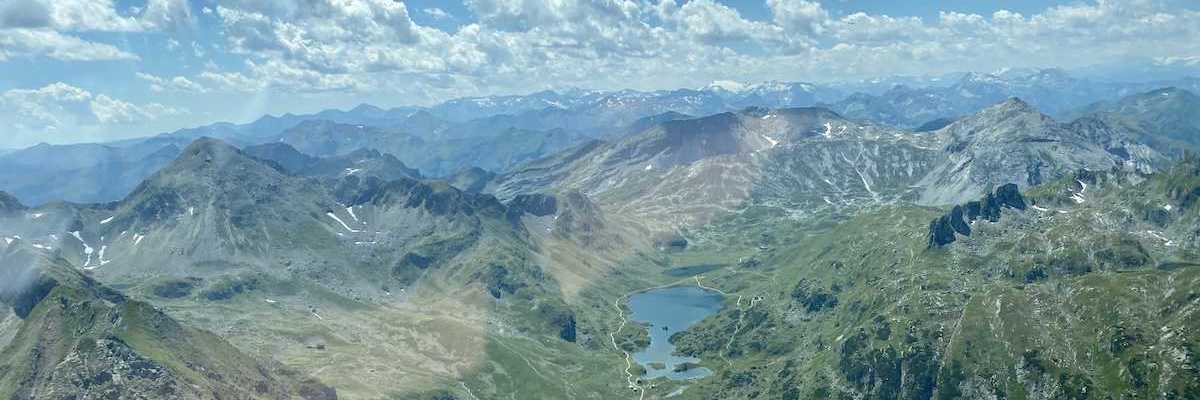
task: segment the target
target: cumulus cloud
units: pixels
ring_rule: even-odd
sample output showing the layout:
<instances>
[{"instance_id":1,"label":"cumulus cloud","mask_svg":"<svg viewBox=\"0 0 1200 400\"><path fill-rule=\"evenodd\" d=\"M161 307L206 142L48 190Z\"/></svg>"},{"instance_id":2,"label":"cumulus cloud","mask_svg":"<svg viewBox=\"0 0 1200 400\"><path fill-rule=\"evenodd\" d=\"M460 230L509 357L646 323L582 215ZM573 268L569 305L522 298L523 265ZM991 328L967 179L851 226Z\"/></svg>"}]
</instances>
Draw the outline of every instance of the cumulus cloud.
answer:
<instances>
[{"instance_id":1,"label":"cumulus cloud","mask_svg":"<svg viewBox=\"0 0 1200 400\"><path fill-rule=\"evenodd\" d=\"M181 114L186 111L156 103L134 104L102 94L94 94L84 89L61 82L57 82L37 89L12 89L0 93L0 107L14 112L0 114L0 122L14 129L10 132L19 138L26 136L53 140L56 135L72 135L77 130L93 130L97 127L138 123Z\"/></svg>"},{"instance_id":2,"label":"cumulus cloud","mask_svg":"<svg viewBox=\"0 0 1200 400\"><path fill-rule=\"evenodd\" d=\"M166 78L141 72L134 73L140 79L150 84L150 89L155 92L165 92L170 91L175 92L198 93L207 93L209 89L202 85L182 76L177 76L170 78Z\"/></svg>"},{"instance_id":3,"label":"cumulus cloud","mask_svg":"<svg viewBox=\"0 0 1200 400\"><path fill-rule=\"evenodd\" d=\"M192 27L196 22L187 0L149 0L147 3L141 16L141 22L147 29L164 30L171 30Z\"/></svg>"},{"instance_id":4,"label":"cumulus cloud","mask_svg":"<svg viewBox=\"0 0 1200 400\"><path fill-rule=\"evenodd\" d=\"M51 17L49 7L41 2L34 0L12 0L0 5L0 28L32 28L45 27L51 25Z\"/></svg>"},{"instance_id":5,"label":"cumulus cloud","mask_svg":"<svg viewBox=\"0 0 1200 400\"><path fill-rule=\"evenodd\" d=\"M111 0L58 0L54 1L36 0L16 0L0 9L0 22L5 22L0 28L51 28L64 31L138 31L143 29L143 25L133 16L120 15ZM10 20L23 23L8 24Z\"/></svg>"},{"instance_id":6,"label":"cumulus cloud","mask_svg":"<svg viewBox=\"0 0 1200 400\"><path fill-rule=\"evenodd\" d=\"M239 72L225 72L205 71L198 75L199 79L208 83L221 91L228 92L254 92L263 90L266 86L264 82L260 80L250 78Z\"/></svg>"},{"instance_id":7,"label":"cumulus cloud","mask_svg":"<svg viewBox=\"0 0 1200 400\"><path fill-rule=\"evenodd\" d=\"M668 22L667 26L675 28L682 36L707 45L740 48L751 46L773 49L787 44L783 29L778 26L763 22L747 20L734 9L711 0L694 0L675 7L673 0L665 0L658 9L660 18Z\"/></svg>"},{"instance_id":8,"label":"cumulus cloud","mask_svg":"<svg viewBox=\"0 0 1200 400\"><path fill-rule=\"evenodd\" d=\"M797 0L767 0L766 4L771 13L776 24L790 31L808 35L813 35L823 33L824 25L829 22L829 13L817 1Z\"/></svg>"},{"instance_id":9,"label":"cumulus cloud","mask_svg":"<svg viewBox=\"0 0 1200 400\"><path fill-rule=\"evenodd\" d=\"M117 32L134 32L150 30L163 30L194 23L190 8L186 0L148 0L145 6L138 9L138 13L119 12L113 0L11 0L0 6L0 28L49 28L61 31L81 32L92 31Z\"/></svg>"},{"instance_id":10,"label":"cumulus cloud","mask_svg":"<svg viewBox=\"0 0 1200 400\"><path fill-rule=\"evenodd\" d=\"M140 59L137 55L121 50L109 44L86 41L74 36L65 35L52 30L44 29L35 29L20 28L16 29L0 29L0 62L15 57L31 57L42 56L65 61L92 61L135 60Z\"/></svg>"},{"instance_id":11,"label":"cumulus cloud","mask_svg":"<svg viewBox=\"0 0 1200 400\"><path fill-rule=\"evenodd\" d=\"M139 56L118 48L111 44L83 39L76 34L86 32L130 32L169 31L184 26L191 26L194 22L187 0L148 0L144 7L121 13L112 0L9 0L0 3L0 62L16 57L45 57L66 61L138 60Z\"/></svg>"},{"instance_id":12,"label":"cumulus cloud","mask_svg":"<svg viewBox=\"0 0 1200 400\"><path fill-rule=\"evenodd\" d=\"M447 19L452 17L449 13L444 10L440 8L434 7L422 9L422 12L434 19L440 20Z\"/></svg>"},{"instance_id":13,"label":"cumulus cloud","mask_svg":"<svg viewBox=\"0 0 1200 400\"><path fill-rule=\"evenodd\" d=\"M411 19L404 3L387 0L344 1L320 0L308 2L302 6L285 0L267 3L255 1L218 7L217 12L222 18L235 52L248 55L266 55L296 63L300 67L322 73L340 73L390 69L407 70L426 67L431 64L442 65L440 60L430 59L425 46L436 41L441 31L417 26Z\"/></svg>"},{"instance_id":14,"label":"cumulus cloud","mask_svg":"<svg viewBox=\"0 0 1200 400\"><path fill-rule=\"evenodd\" d=\"M248 59L241 71L209 72L212 81L230 81L236 87L255 87L238 78L264 82L259 86L296 91L392 91L467 95L485 91L513 92L568 86L659 88L725 79L754 80L780 79L807 80L849 79L878 75L938 73L973 69L990 70L1006 66L1082 66L1109 61L1115 57L1166 58L1197 54L1200 46L1200 14L1186 9L1168 9L1160 2L1141 0L1107 0L1052 7L1031 16L1003 10L987 15L945 11L933 20L865 13L834 16L815 0L763 0L770 14L767 20L750 19L717 0L464 0L476 21L449 33L414 23L405 3L386 0L277 0L273 1L223 0L216 10L231 48ZM436 17L444 10L423 9L425 14Z\"/></svg>"},{"instance_id":15,"label":"cumulus cloud","mask_svg":"<svg viewBox=\"0 0 1200 400\"><path fill-rule=\"evenodd\" d=\"M1200 56L1170 56L1168 57L1157 57L1154 61L1155 65L1162 66L1184 65L1185 66L1200 66Z\"/></svg>"}]
</instances>

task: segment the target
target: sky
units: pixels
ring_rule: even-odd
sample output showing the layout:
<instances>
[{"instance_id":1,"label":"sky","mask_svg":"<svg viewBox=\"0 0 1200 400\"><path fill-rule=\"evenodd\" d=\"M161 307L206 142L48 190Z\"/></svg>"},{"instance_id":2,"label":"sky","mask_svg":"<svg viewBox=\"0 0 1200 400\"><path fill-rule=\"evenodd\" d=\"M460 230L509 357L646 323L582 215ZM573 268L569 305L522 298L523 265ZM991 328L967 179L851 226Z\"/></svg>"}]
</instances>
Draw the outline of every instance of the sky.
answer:
<instances>
[{"instance_id":1,"label":"sky","mask_svg":"<svg viewBox=\"0 0 1200 400\"><path fill-rule=\"evenodd\" d=\"M0 148L22 147L41 142L66 143L137 137L220 121L247 122L266 114L303 113L368 103L384 107L426 105L457 97L523 93L568 88L653 90L703 86L715 80L831 82L900 75L926 75L1023 67L1078 69L1120 63L1200 68L1200 0L942 1L911 0L47 0L0 0Z\"/></svg>"}]
</instances>

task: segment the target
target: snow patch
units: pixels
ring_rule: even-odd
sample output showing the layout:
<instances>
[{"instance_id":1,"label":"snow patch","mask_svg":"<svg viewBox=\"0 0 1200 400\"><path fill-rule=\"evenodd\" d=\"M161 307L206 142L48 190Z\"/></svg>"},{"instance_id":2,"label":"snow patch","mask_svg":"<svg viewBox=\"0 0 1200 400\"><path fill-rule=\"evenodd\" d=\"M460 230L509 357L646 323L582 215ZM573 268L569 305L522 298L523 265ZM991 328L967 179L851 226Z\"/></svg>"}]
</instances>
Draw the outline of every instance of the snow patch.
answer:
<instances>
[{"instance_id":1,"label":"snow patch","mask_svg":"<svg viewBox=\"0 0 1200 400\"><path fill-rule=\"evenodd\" d=\"M746 90L747 85L739 82L726 80L715 80L705 88L711 90L717 89L731 92L740 92Z\"/></svg>"},{"instance_id":2,"label":"snow patch","mask_svg":"<svg viewBox=\"0 0 1200 400\"><path fill-rule=\"evenodd\" d=\"M644 170L649 171L653 169L653 164L647 164L644 169Z\"/></svg>"},{"instance_id":3,"label":"snow patch","mask_svg":"<svg viewBox=\"0 0 1200 400\"><path fill-rule=\"evenodd\" d=\"M326 215L341 224L345 229L351 233L358 233L361 232L352 228L345 222L337 216L332 212L328 212Z\"/></svg>"},{"instance_id":4,"label":"snow patch","mask_svg":"<svg viewBox=\"0 0 1200 400\"><path fill-rule=\"evenodd\" d=\"M1174 242L1165 236L1160 232L1155 231L1151 230L1147 230L1146 233L1150 236L1161 241L1163 241L1165 246L1174 246Z\"/></svg>"},{"instance_id":5,"label":"snow patch","mask_svg":"<svg viewBox=\"0 0 1200 400\"><path fill-rule=\"evenodd\" d=\"M46 215L45 213L33 213L29 215L31 219L39 219Z\"/></svg>"},{"instance_id":6,"label":"snow patch","mask_svg":"<svg viewBox=\"0 0 1200 400\"><path fill-rule=\"evenodd\" d=\"M111 222L116 218L112 216L109 217L101 221L100 224L103 225L107 224Z\"/></svg>"},{"instance_id":7,"label":"snow patch","mask_svg":"<svg viewBox=\"0 0 1200 400\"><path fill-rule=\"evenodd\" d=\"M145 237L144 235L140 234L134 234L133 243L134 247L140 244Z\"/></svg>"},{"instance_id":8,"label":"snow patch","mask_svg":"<svg viewBox=\"0 0 1200 400\"><path fill-rule=\"evenodd\" d=\"M84 269L87 270L94 270L103 266L111 262L111 260L106 260L105 255L107 247L106 245L102 245L98 253L98 265L92 266L85 266Z\"/></svg>"},{"instance_id":9,"label":"snow patch","mask_svg":"<svg viewBox=\"0 0 1200 400\"><path fill-rule=\"evenodd\" d=\"M363 170L360 168L346 168L345 171L344 175L348 176L351 175L355 174Z\"/></svg>"},{"instance_id":10,"label":"snow patch","mask_svg":"<svg viewBox=\"0 0 1200 400\"><path fill-rule=\"evenodd\" d=\"M770 147L773 148L777 146L778 145L778 141L769 137L764 134L761 134L761 137L770 143Z\"/></svg>"},{"instance_id":11,"label":"snow patch","mask_svg":"<svg viewBox=\"0 0 1200 400\"><path fill-rule=\"evenodd\" d=\"M1168 204L1167 205L1163 205L1162 208L1167 211L1171 211L1173 209L1172 205Z\"/></svg>"},{"instance_id":12,"label":"snow patch","mask_svg":"<svg viewBox=\"0 0 1200 400\"><path fill-rule=\"evenodd\" d=\"M90 269L88 268L91 264L92 260L92 256L95 250L82 239L80 231L74 231L69 233L75 238L83 245L84 249L84 254L86 257L83 267L85 269Z\"/></svg>"},{"instance_id":13,"label":"snow patch","mask_svg":"<svg viewBox=\"0 0 1200 400\"><path fill-rule=\"evenodd\" d=\"M1043 212L1049 211L1048 209L1035 205L1031 205L1031 208L1038 211Z\"/></svg>"},{"instance_id":14,"label":"snow patch","mask_svg":"<svg viewBox=\"0 0 1200 400\"><path fill-rule=\"evenodd\" d=\"M352 217L355 222L357 222L361 223L361 222L354 212L353 207L347 207L346 210L351 217Z\"/></svg>"}]
</instances>

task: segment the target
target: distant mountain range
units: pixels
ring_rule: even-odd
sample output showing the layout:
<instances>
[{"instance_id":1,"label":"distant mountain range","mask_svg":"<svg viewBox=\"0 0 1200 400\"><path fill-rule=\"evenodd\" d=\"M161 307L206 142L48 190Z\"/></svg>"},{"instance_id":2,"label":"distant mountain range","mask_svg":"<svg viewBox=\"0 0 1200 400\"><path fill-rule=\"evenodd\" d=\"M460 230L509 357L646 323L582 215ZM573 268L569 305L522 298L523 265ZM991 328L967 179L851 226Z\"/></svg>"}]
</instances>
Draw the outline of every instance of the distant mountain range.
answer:
<instances>
[{"instance_id":1,"label":"distant mountain range","mask_svg":"<svg viewBox=\"0 0 1200 400\"><path fill-rule=\"evenodd\" d=\"M913 128L937 119L961 117L1010 97L1018 97L1056 118L1067 119L1078 114L1078 109L1098 101L1114 101L1119 98L1161 88L1173 87L1194 92L1200 91L1200 80L1193 78L1156 82L1121 83L1094 81L1074 78L1060 70L1049 69L1034 71L1011 71L995 74L967 73L951 85L919 87L899 85L879 94L855 93L842 100L828 104L827 107L850 118L864 119L906 128Z\"/></svg>"},{"instance_id":2,"label":"distant mountain range","mask_svg":"<svg viewBox=\"0 0 1200 400\"><path fill-rule=\"evenodd\" d=\"M1112 83L1073 78L1060 70L1012 70L989 74L967 74L957 78L914 79L907 78L832 85L780 82L753 84L720 81L703 88L648 92L569 90L558 92L546 91L523 96L499 96L458 99L427 108L401 107L386 110L364 104L347 111L329 110L307 115L266 116L248 124L220 123L146 138L96 144L42 145L0 154L0 189L11 192L30 205L52 201L93 202L114 201L124 196L141 180L173 159L190 141L200 137L214 137L240 147L281 141L310 156L345 155L362 148L390 154L424 176L449 176L469 167L496 172L508 171L518 165L594 139L614 140L649 129L658 123L760 107L774 109L821 105L847 119L927 132L1010 97L1018 97L1042 111L1066 121L1088 114L1105 112L1100 104L1113 104L1122 98L1165 87L1189 93L1200 87L1200 81L1193 79L1148 83ZM1140 130L1155 129L1153 125L1186 124L1191 114L1166 104L1145 104ZM1133 130L1131 123L1106 122Z\"/></svg>"}]
</instances>

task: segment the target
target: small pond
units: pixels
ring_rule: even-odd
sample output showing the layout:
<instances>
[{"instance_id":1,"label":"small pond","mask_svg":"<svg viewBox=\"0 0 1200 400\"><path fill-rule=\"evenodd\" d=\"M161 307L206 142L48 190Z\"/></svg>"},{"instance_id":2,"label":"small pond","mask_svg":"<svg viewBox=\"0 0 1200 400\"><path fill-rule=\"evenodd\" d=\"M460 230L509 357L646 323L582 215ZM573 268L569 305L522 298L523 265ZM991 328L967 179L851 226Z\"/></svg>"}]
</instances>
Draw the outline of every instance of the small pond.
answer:
<instances>
[{"instance_id":1,"label":"small pond","mask_svg":"<svg viewBox=\"0 0 1200 400\"><path fill-rule=\"evenodd\" d=\"M719 311L722 305L723 297L718 293L695 286L677 286L638 293L630 296L628 303L631 310L631 320L648 325L650 340L650 345L645 349L634 354L633 359L647 370L645 378L652 379L663 377L673 380L686 380L702 378L711 374L709 369L696 366L700 359L675 355L675 346L668 340L671 336L690 327L705 318Z\"/></svg>"}]
</instances>

